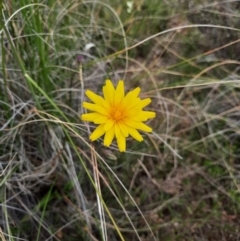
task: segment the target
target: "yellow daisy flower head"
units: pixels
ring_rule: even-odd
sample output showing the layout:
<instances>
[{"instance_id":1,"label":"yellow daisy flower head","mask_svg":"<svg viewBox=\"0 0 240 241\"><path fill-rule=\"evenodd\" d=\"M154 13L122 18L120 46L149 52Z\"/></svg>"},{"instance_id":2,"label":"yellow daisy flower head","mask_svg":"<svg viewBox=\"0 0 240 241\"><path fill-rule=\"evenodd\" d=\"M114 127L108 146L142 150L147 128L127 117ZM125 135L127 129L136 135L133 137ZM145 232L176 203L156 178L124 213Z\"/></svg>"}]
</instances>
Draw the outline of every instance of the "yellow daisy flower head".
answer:
<instances>
[{"instance_id":1,"label":"yellow daisy flower head","mask_svg":"<svg viewBox=\"0 0 240 241\"><path fill-rule=\"evenodd\" d=\"M138 87L133 90L129 92L125 95L124 87L124 83L121 79L118 83L116 90L110 80L106 80L106 84L103 87L103 97L100 96L89 90L86 91L86 96L94 103L83 102L83 107L93 112L89 113L80 115L82 120L92 122L99 125L93 132L90 136L90 140L94 141L104 135L104 146L110 146L115 136L116 138L119 150L123 153L126 149L126 139L129 135L139 141L144 139L138 131L139 130L147 132L151 132L153 130L150 127L143 123L143 122L155 117L155 112L149 111L143 111L143 108L151 102L151 98L141 99L138 96L141 89Z\"/></svg>"}]
</instances>

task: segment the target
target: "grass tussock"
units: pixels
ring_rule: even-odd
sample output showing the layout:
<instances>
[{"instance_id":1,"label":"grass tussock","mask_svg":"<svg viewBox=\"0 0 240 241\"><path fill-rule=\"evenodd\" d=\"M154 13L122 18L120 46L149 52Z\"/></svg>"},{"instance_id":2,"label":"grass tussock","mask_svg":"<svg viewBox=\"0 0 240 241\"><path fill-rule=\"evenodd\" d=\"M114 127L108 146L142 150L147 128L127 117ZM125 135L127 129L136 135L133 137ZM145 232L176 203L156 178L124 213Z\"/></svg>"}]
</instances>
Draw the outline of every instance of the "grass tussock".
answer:
<instances>
[{"instance_id":1,"label":"grass tussock","mask_svg":"<svg viewBox=\"0 0 240 241\"><path fill-rule=\"evenodd\" d=\"M181 1L177 7L175 1L70 1L53 0L40 2L25 0L3 2L1 14L0 124L0 239L5 240L66 240L70 241L79 240L140 240L144 241L163 240L223 240L234 241L239 239L239 154L239 111L240 101L238 42L240 33L236 24L240 10L237 2ZM126 152L120 153L115 142L110 148L103 147L102 141L90 142L89 135L95 127L80 120L79 116L84 112L81 104L86 98L84 93L87 88L101 95L101 88L109 77L115 84L120 79L124 80L128 91L138 86L142 89L140 97L153 99L149 110L156 112L157 117L147 123L154 131L144 135L144 141L139 143L129 137Z\"/></svg>"}]
</instances>

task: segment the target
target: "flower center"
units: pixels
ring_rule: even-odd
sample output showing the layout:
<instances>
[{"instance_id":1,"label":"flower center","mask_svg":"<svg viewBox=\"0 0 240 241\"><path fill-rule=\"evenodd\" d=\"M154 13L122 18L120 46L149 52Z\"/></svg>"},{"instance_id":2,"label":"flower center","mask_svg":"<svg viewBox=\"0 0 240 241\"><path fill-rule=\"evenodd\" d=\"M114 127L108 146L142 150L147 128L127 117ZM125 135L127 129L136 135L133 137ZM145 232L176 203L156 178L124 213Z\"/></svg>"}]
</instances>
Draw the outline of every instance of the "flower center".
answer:
<instances>
[{"instance_id":1,"label":"flower center","mask_svg":"<svg viewBox=\"0 0 240 241\"><path fill-rule=\"evenodd\" d=\"M116 110L113 115L113 117L115 120L119 120L121 118L122 114L119 110Z\"/></svg>"},{"instance_id":2,"label":"flower center","mask_svg":"<svg viewBox=\"0 0 240 241\"><path fill-rule=\"evenodd\" d=\"M118 109L120 108L115 108L117 107L113 108L111 112L111 116L114 121L118 121L123 118L123 114L121 110Z\"/></svg>"}]
</instances>

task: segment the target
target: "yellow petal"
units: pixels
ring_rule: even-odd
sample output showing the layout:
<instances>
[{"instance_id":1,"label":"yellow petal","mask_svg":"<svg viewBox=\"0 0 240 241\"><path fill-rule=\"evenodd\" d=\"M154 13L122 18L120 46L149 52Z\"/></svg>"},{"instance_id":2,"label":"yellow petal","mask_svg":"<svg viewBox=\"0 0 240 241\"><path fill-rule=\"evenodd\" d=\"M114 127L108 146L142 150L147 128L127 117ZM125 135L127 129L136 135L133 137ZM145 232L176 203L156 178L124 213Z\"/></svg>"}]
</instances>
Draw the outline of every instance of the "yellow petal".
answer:
<instances>
[{"instance_id":1,"label":"yellow petal","mask_svg":"<svg viewBox=\"0 0 240 241\"><path fill-rule=\"evenodd\" d=\"M107 109L107 111L110 107L110 106L107 102L106 100L105 100L100 96L89 90L88 89L85 93L89 99L93 102L98 105L100 105Z\"/></svg>"},{"instance_id":2,"label":"yellow petal","mask_svg":"<svg viewBox=\"0 0 240 241\"><path fill-rule=\"evenodd\" d=\"M114 126L115 130L115 135L117 139L121 133L121 131L119 126L116 122Z\"/></svg>"},{"instance_id":3,"label":"yellow petal","mask_svg":"<svg viewBox=\"0 0 240 241\"><path fill-rule=\"evenodd\" d=\"M137 109L138 108L142 109L143 108L149 104L151 103L151 99L149 98L148 98L141 100L141 102L137 105Z\"/></svg>"},{"instance_id":4,"label":"yellow petal","mask_svg":"<svg viewBox=\"0 0 240 241\"><path fill-rule=\"evenodd\" d=\"M113 140L115 132L114 130L114 126L107 131L106 132L105 136L104 137L104 146L108 146L106 147L110 146Z\"/></svg>"},{"instance_id":5,"label":"yellow petal","mask_svg":"<svg viewBox=\"0 0 240 241\"><path fill-rule=\"evenodd\" d=\"M104 86L103 86L102 90L104 98L109 104L110 102L110 100L108 94L106 85Z\"/></svg>"},{"instance_id":6,"label":"yellow petal","mask_svg":"<svg viewBox=\"0 0 240 241\"><path fill-rule=\"evenodd\" d=\"M108 121L108 117L104 116L105 115L101 115L93 121L93 123L98 124L104 124Z\"/></svg>"},{"instance_id":7,"label":"yellow petal","mask_svg":"<svg viewBox=\"0 0 240 241\"><path fill-rule=\"evenodd\" d=\"M82 107L83 107L89 110L94 111L95 111L96 107L96 104L89 103L87 102L83 102Z\"/></svg>"},{"instance_id":8,"label":"yellow petal","mask_svg":"<svg viewBox=\"0 0 240 241\"><path fill-rule=\"evenodd\" d=\"M114 99L115 91L115 89L111 81L110 80L106 80L106 84L103 88L103 92L105 100L110 103L113 103Z\"/></svg>"},{"instance_id":9,"label":"yellow petal","mask_svg":"<svg viewBox=\"0 0 240 241\"><path fill-rule=\"evenodd\" d=\"M114 121L113 120L109 118L107 122L106 122L104 126L104 130L107 131L111 128L112 128L113 124L114 126Z\"/></svg>"},{"instance_id":10,"label":"yellow petal","mask_svg":"<svg viewBox=\"0 0 240 241\"><path fill-rule=\"evenodd\" d=\"M88 121L93 122L97 119L102 117L104 115L102 115L98 113L86 113L88 114L83 114L81 115L81 119L84 121Z\"/></svg>"},{"instance_id":11,"label":"yellow petal","mask_svg":"<svg viewBox=\"0 0 240 241\"><path fill-rule=\"evenodd\" d=\"M134 98L136 99L132 99L130 103L129 102L126 108L126 110L129 110L135 108L140 102L141 101L140 98Z\"/></svg>"},{"instance_id":12,"label":"yellow petal","mask_svg":"<svg viewBox=\"0 0 240 241\"><path fill-rule=\"evenodd\" d=\"M90 100L97 104L101 101L102 98L102 100L104 99L100 96L89 90L88 89L85 93Z\"/></svg>"},{"instance_id":13,"label":"yellow petal","mask_svg":"<svg viewBox=\"0 0 240 241\"><path fill-rule=\"evenodd\" d=\"M137 88L136 88L130 92L132 92L132 98L137 98L141 90L138 86Z\"/></svg>"},{"instance_id":14,"label":"yellow petal","mask_svg":"<svg viewBox=\"0 0 240 241\"><path fill-rule=\"evenodd\" d=\"M103 129L104 125L105 124L102 124L98 126L90 136L90 138L89 136L90 140L94 141L101 137L105 132L104 127Z\"/></svg>"},{"instance_id":15,"label":"yellow petal","mask_svg":"<svg viewBox=\"0 0 240 241\"><path fill-rule=\"evenodd\" d=\"M124 114L125 117L130 118L130 117L138 115L142 110L140 109L132 108L130 109L125 109L124 112L125 116Z\"/></svg>"},{"instance_id":16,"label":"yellow petal","mask_svg":"<svg viewBox=\"0 0 240 241\"><path fill-rule=\"evenodd\" d=\"M152 130L152 128L151 128L145 124L141 122L137 121L128 120L124 120L124 123L129 126L135 129L137 129L147 132L151 132Z\"/></svg>"},{"instance_id":17,"label":"yellow petal","mask_svg":"<svg viewBox=\"0 0 240 241\"><path fill-rule=\"evenodd\" d=\"M126 139L120 131L119 137L118 135L117 140L118 147L120 151L120 152L124 152L126 149Z\"/></svg>"},{"instance_id":18,"label":"yellow petal","mask_svg":"<svg viewBox=\"0 0 240 241\"><path fill-rule=\"evenodd\" d=\"M149 119L152 118L156 117L156 113L152 111L143 111L139 113L141 114L139 115L142 115Z\"/></svg>"},{"instance_id":19,"label":"yellow petal","mask_svg":"<svg viewBox=\"0 0 240 241\"><path fill-rule=\"evenodd\" d=\"M121 131L124 136L124 137L128 137L129 133L128 134L128 129L124 123L122 122L118 122L118 125Z\"/></svg>"},{"instance_id":20,"label":"yellow petal","mask_svg":"<svg viewBox=\"0 0 240 241\"><path fill-rule=\"evenodd\" d=\"M130 127L128 127L128 131L131 136L138 141L142 142L141 141L143 140L143 138L139 132L135 129Z\"/></svg>"},{"instance_id":21,"label":"yellow petal","mask_svg":"<svg viewBox=\"0 0 240 241\"><path fill-rule=\"evenodd\" d=\"M87 109L93 111L100 113L106 116L110 115L109 114L109 112L103 107L101 105L89 103L87 102L83 102L82 106Z\"/></svg>"},{"instance_id":22,"label":"yellow petal","mask_svg":"<svg viewBox=\"0 0 240 241\"><path fill-rule=\"evenodd\" d=\"M124 83L121 79L118 83L117 87L116 88L114 99L114 101L115 105L116 105L120 104L124 97Z\"/></svg>"},{"instance_id":23,"label":"yellow petal","mask_svg":"<svg viewBox=\"0 0 240 241\"><path fill-rule=\"evenodd\" d=\"M131 115L130 114L128 118L131 120L136 121L146 121L151 118L154 118L156 115L156 113L151 111L140 111L139 113L135 113Z\"/></svg>"},{"instance_id":24,"label":"yellow petal","mask_svg":"<svg viewBox=\"0 0 240 241\"><path fill-rule=\"evenodd\" d=\"M138 98L137 97L141 90L138 86L137 88L136 88L132 91L128 92L127 94L122 101L121 105L123 109L129 105L130 102L131 104L133 100L134 101L137 99L141 100Z\"/></svg>"},{"instance_id":25,"label":"yellow petal","mask_svg":"<svg viewBox=\"0 0 240 241\"><path fill-rule=\"evenodd\" d=\"M139 104L141 100L139 99L141 98L134 98L125 103L121 103L121 108L126 110L127 111L131 109L135 108L135 106Z\"/></svg>"}]
</instances>

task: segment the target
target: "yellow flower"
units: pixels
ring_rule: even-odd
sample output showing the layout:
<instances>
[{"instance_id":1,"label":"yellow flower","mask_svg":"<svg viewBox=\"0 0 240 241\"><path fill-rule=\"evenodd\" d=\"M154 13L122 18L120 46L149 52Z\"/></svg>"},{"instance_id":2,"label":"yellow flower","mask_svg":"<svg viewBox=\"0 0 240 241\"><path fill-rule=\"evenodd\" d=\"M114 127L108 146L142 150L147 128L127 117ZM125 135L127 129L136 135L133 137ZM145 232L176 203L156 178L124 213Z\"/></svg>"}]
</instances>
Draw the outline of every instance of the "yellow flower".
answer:
<instances>
[{"instance_id":1,"label":"yellow flower","mask_svg":"<svg viewBox=\"0 0 240 241\"><path fill-rule=\"evenodd\" d=\"M155 112L149 111L143 111L142 109L150 103L152 99L148 98L141 100L138 96L141 89L138 87L131 91L125 95L124 87L124 83L121 79L118 83L116 90L110 80L106 80L106 84L103 87L103 92L104 98L96 94L89 90L86 91L86 96L94 103L83 102L83 107L94 112L81 115L81 119L85 121L89 121L99 125L93 132L90 136L90 140L94 141L101 137L101 136L105 134L104 139L104 146L110 146L115 136L116 137L119 150L122 152L126 150L126 139L129 135L139 141L144 139L138 131L139 130L151 133L152 129L142 122L155 117Z\"/></svg>"}]
</instances>

